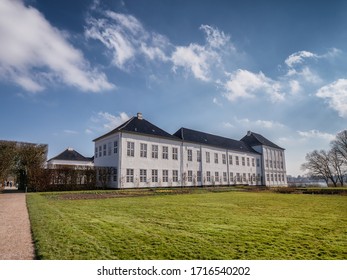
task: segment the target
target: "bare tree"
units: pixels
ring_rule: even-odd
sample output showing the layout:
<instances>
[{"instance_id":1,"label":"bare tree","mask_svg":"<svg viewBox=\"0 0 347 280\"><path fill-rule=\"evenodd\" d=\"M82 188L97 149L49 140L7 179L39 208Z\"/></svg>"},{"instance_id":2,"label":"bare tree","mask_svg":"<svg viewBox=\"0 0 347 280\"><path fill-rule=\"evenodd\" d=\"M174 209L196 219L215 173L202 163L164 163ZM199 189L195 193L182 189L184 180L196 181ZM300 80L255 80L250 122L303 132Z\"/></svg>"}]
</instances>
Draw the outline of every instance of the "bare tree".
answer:
<instances>
[{"instance_id":1,"label":"bare tree","mask_svg":"<svg viewBox=\"0 0 347 280\"><path fill-rule=\"evenodd\" d=\"M345 165L347 165L347 130L345 130L337 134L336 139L331 142L331 145L333 149L336 149L336 151L339 156Z\"/></svg>"},{"instance_id":2,"label":"bare tree","mask_svg":"<svg viewBox=\"0 0 347 280\"><path fill-rule=\"evenodd\" d=\"M319 177L320 178L324 179L327 185L329 184L329 180L330 180L336 188L337 183L335 174L330 161L329 153L323 150L319 151L316 150L312 152L307 154L305 160L306 158L306 163L302 164L302 166L301 166L303 170L309 170L311 176Z\"/></svg>"},{"instance_id":3,"label":"bare tree","mask_svg":"<svg viewBox=\"0 0 347 280\"><path fill-rule=\"evenodd\" d=\"M332 148L329 152L329 154L328 154L331 167L333 171L337 182L339 182L342 187L344 184L344 178L346 170L344 168L344 163L343 158L339 155L339 151L335 148Z\"/></svg>"}]
</instances>

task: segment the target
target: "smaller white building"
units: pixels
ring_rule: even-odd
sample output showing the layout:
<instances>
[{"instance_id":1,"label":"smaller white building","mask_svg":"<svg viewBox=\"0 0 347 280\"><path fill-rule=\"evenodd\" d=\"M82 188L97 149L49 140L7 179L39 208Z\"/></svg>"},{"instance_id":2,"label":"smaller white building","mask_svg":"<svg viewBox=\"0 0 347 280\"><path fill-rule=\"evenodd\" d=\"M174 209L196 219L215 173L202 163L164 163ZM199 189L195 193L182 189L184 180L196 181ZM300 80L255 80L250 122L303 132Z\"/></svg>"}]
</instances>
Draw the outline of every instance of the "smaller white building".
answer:
<instances>
[{"instance_id":1,"label":"smaller white building","mask_svg":"<svg viewBox=\"0 0 347 280\"><path fill-rule=\"evenodd\" d=\"M52 158L47 161L46 166L49 169L69 168L78 169L82 169L88 167L92 167L94 166L93 157L89 158L90 157L85 157L76 151L72 148L68 148L58 155Z\"/></svg>"}]
</instances>

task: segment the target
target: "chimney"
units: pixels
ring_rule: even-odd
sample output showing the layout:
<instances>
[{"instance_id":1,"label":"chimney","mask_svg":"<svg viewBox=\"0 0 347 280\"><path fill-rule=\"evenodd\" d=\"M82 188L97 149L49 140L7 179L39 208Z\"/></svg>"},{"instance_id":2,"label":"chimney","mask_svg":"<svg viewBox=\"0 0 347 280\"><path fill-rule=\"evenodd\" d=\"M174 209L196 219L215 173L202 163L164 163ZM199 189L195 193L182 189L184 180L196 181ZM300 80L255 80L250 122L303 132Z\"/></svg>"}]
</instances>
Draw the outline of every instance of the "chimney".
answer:
<instances>
[{"instance_id":1,"label":"chimney","mask_svg":"<svg viewBox=\"0 0 347 280\"><path fill-rule=\"evenodd\" d=\"M137 113L137 118L140 120L144 119L143 118L142 113L140 112Z\"/></svg>"},{"instance_id":2,"label":"chimney","mask_svg":"<svg viewBox=\"0 0 347 280\"><path fill-rule=\"evenodd\" d=\"M247 134L247 136L251 136L251 131L248 131Z\"/></svg>"}]
</instances>

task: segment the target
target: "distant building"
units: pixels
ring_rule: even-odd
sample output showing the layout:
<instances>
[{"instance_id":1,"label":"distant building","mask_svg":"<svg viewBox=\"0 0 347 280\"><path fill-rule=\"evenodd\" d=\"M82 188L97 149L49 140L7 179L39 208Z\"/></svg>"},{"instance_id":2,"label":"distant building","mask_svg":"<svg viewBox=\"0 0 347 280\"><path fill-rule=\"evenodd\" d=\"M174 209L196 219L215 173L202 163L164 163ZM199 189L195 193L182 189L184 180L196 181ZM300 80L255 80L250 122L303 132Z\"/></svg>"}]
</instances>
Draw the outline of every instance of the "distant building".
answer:
<instances>
[{"instance_id":1,"label":"distant building","mask_svg":"<svg viewBox=\"0 0 347 280\"><path fill-rule=\"evenodd\" d=\"M108 181L109 187L116 188L159 187L232 185L237 184L277 186L287 186L285 157L283 149L259 134L250 131L240 140L235 140L190 129L182 128L172 135L144 119L141 113L137 115L113 130L95 139L95 148L94 161L95 167L107 167L110 171Z\"/></svg>"},{"instance_id":2,"label":"distant building","mask_svg":"<svg viewBox=\"0 0 347 280\"><path fill-rule=\"evenodd\" d=\"M54 169L63 168L67 167L77 169L82 169L86 167L93 167L94 165L93 161L93 157L85 157L76 151L72 148L68 148L58 155L48 160L46 164L47 168Z\"/></svg>"}]
</instances>

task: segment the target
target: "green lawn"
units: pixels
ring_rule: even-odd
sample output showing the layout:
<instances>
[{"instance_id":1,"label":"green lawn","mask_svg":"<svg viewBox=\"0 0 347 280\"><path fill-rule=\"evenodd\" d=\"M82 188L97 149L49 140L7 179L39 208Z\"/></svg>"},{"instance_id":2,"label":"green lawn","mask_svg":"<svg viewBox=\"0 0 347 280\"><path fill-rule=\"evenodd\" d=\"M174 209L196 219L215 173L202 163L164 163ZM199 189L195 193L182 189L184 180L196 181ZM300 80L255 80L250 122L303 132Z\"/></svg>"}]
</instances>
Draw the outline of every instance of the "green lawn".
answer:
<instances>
[{"instance_id":1,"label":"green lawn","mask_svg":"<svg viewBox=\"0 0 347 280\"><path fill-rule=\"evenodd\" d=\"M310 195L238 192L225 192L213 193L201 193L100 199L66 200L60 199L57 194L27 194L27 200L37 254L40 259L164 259L347 259L347 196L327 195Z\"/></svg>"}]
</instances>

